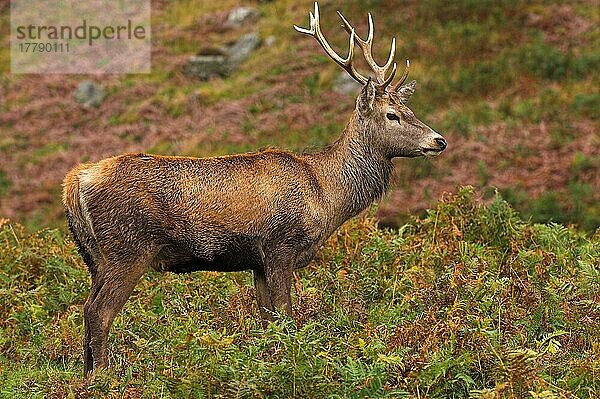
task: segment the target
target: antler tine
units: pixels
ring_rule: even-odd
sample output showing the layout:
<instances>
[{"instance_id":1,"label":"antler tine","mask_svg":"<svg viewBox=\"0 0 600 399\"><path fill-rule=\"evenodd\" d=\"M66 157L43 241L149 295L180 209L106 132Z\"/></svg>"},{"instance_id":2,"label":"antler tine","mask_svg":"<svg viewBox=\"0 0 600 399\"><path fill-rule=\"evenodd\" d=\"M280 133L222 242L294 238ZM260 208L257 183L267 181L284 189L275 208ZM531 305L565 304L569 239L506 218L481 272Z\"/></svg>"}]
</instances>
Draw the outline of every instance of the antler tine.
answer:
<instances>
[{"instance_id":1,"label":"antler tine","mask_svg":"<svg viewBox=\"0 0 600 399\"><path fill-rule=\"evenodd\" d=\"M367 82L367 78L356 71L353 65L354 47L357 36L353 30L350 31L349 46L348 55L345 59L338 55L329 44L323 35L320 26L320 18L318 5L316 1L314 13L309 12L310 24L310 29L302 28L294 25L294 29L301 33L307 34L315 37L326 53L352 77L358 82L363 85Z\"/></svg>"},{"instance_id":2,"label":"antler tine","mask_svg":"<svg viewBox=\"0 0 600 399\"><path fill-rule=\"evenodd\" d=\"M409 73L410 64L410 60L406 60L406 64L402 77L395 83L390 87L391 91L393 92L397 91L400 87L405 81Z\"/></svg>"},{"instance_id":3,"label":"antler tine","mask_svg":"<svg viewBox=\"0 0 600 399\"><path fill-rule=\"evenodd\" d=\"M391 83L394 78L397 69L397 65L395 62L393 65L392 71L386 80L380 84L380 87L384 89Z\"/></svg>"},{"instance_id":4,"label":"antler tine","mask_svg":"<svg viewBox=\"0 0 600 399\"><path fill-rule=\"evenodd\" d=\"M389 57L385 65L379 66L375 61L372 54L372 46L374 34L374 26L371 13L369 13L368 18L369 30L367 40L364 40L357 35L356 36L356 40L363 52L364 57L370 67L375 74L378 85L381 89L385 89L393 79L396 69L395 63L389 78L386 79L386 75L393 62L395 56L396 44L395 37L392 41ZM338 11L337 13L342 20L344 29L350 34L354 29L344 16Z\"/></svg>"}]
</instances>

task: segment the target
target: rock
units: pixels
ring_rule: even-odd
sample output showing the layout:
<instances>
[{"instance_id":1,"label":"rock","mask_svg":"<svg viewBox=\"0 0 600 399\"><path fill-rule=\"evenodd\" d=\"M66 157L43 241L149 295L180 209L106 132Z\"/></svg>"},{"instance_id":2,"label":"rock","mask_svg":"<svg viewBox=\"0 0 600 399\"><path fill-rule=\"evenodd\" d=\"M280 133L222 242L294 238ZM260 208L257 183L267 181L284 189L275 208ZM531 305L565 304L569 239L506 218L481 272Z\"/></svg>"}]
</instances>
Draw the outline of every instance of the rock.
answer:
<instances>
[{"instance_id":1,"label":"rock","mask_svg":"<svg viewBox=\"0 0 600 399\"><path fill-rule=\"evenodd\" d=\"M226 25L233 27L238 27L258 17L260 13L258 9L251 7L236 7L230 11L227 18Z\"/></svg>"},{"instance_id":2,"label":"rock","mask_svg":"<svg viewBox=\"0 0 600 399\"><path fill-rule=\"evenodd\" d=\"M104 99L106 94L104 88L90 80L86 80L80 83L75 94L75 100L80 103L87 107L99 107Z\"/></svg>"},{"instance_id":3,"label":"rock","mask_svg":"<svg viewBox=\"0 0 600 399\"><path fill-rule=\"evenodd\" d=\"M341 72L335 79L333 83L334 85L333 89L335 93L344 94L357 94L359 89L361 88L361 85L357 82L349 75L345 72Z\"/></svg>"},{"instance_id":4,"label":"rock","mask_svg":"<svg viewBox=\"0 0 600 399\"><path fill-rule=\"evenodd\" d=\"M233 68L249 57L251 53L253 53L260 44L261 40L258 33L250 33L244 35L238 39L238 41L228 49L229 61L232 65Z\"/></svg>"},{"instance_id":5,"label":"rock","mask_svg":"<svg viewBox=\"0 0 600 399\"><path fill-rule=\"evenodd\" d=\"M190 76L203 80L207 80L213 77L220 76L227 76L230 71L230 64L228 61L228 54L226 50L214 48L207 48L200 51L197 55L190 57L184 68L184 73Z\"/></svg>"},{"instance_id":6,"label":"rock","mask_svg":"<svg viewBox=\"0 0 600 399\"><path fill-rule=\"evenodd\" d=\"M239 38L233 45L228 48L223 49L215 48L209 48L201 50L198 55L190 57L187 63L184 67L184 73L204 81L217 76L226 77L236 69L238 65L250 56L260 44L261 40L257 33L250 33Z\"/></svg>"}]
</instances>

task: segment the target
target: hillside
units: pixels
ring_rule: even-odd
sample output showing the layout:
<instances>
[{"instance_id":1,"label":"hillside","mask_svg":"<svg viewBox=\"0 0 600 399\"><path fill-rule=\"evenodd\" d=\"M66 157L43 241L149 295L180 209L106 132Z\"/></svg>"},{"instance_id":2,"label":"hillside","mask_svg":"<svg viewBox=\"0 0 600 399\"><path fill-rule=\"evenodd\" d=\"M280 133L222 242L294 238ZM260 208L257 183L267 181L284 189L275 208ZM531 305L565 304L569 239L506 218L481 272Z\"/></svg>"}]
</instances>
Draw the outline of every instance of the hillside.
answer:
<instances>
[{"instance_id":1,"label":"hillside","mask_svg":"<svg viewBox=\"0 0 600 399\"><path fill-rule=\"evenodd\" d=\"M312 0L243 1L259 10L259 17L236 28L225 23L237 0L211 2L200 0L152 1L152 73L136 75L13 75L9 73L9 0L0 0L0 398L118 397L123 398L449 398L600 398L600 73L600 10L596 0L566 1L520 0L320 1L324 32L339 53L346 53L347 37L336 18L337 8L365 35L367 11L374 16L376 59L385 59L392 36L398 38L397 60L411 59L411 77L419 84L409 104L421 120L444 135L450 147L436 159L397 159L391 190L381 203L335 232L311 264L294 275L293 319L283 317L262 331L250 273L146 274L115 321L109 340L111 369L82 380L82 305L90 288L88 273L67 232L60 202L61 179L74 165L126 152L211 156L275 147L301 151L330 144L341 132L353 108L356 93L339 93L340 70L312 39L293 32L292 24L306 25ZM263 44L228 77L200 81L183 73L188 59L202 49L230 44L247 32L259 32ZM78 86L89 79L106 90L106 97L98 107L85 107L74 99Z\"/></svg>"},{"instance_id":2,"label":"hillside","mask_svg":"<svg viewBox=\"0 0 600 399\"><path fill-rule=\"evenodd\" d=\"M189 0L153 3L153 73L145 75L9 75L9 1L0 2L0 216L19 221L33 230L47 226L64 226L60 200L60 183L65 173L77 163L131 151L202 156L249 151L272 146L301 150L330 143L344 127L354 103L355 94L338 94L335 89L339 68L325 56L315 41L293 31L292 24L305 24L312 1L281 0L246 4L257 7L261 17L236 29L225 24L228 12L239 2L231 0L211 2ZM398 37L398 62L410 58L412 67L411 77L420 83L410 104L418 117L446 136L450 148L437 160L398 160L392 191L382 204L378 216L389 225L402 225L410 213L422 214L446 191L454 192L458 185L472 184L489 200L497 187L524 217L539 222L573 223L591 232L600 225L600 159L599 124L600 12L595 1L559 2L510 0L505 2L464 0L451 2L436 0L413 2L363 0L355 2L321 2L324 33L341 53L347 47L347 37L336 18L335 10L340 8L364 35L367 10L373 13L376 30L376 57L384 59L392 36ZM203 47L223 45L250 31L258 31L263 39L273 36L270 45L265 42L231 77L201 82L183 74L185 62ZM78 84L90 78L106 89L107 96L99 108L85 108L73 98Z\"/></svg>"},{"instance_id":3,"label":"hillside","mask_svg":"<svg viewBox=\"0 0 600 399\"><path fill-rule=\"evenodd\" d=\"M113 368L86 382L81 379L82 304L89 288L87 273L71 241L58 230L47 230L28 236L20 226L0 221L0 316L0 396L10 398L118 397L127 398L269 398L384 398L594 398L600 396L600 263L600 235L589 237L559 225L528 224L519 219L507 203L497 197L487 206L482 206L470 188L462 188L457 196L447 196L424 219L417 219L397 230L379 229L372 215L346 223L328 242L316 261L295 275L293 320L283 319L261 331L250 273L198 273L183 275L149 273L144 277L115 323L109 341Z\"/></svg>"}]
</instances>

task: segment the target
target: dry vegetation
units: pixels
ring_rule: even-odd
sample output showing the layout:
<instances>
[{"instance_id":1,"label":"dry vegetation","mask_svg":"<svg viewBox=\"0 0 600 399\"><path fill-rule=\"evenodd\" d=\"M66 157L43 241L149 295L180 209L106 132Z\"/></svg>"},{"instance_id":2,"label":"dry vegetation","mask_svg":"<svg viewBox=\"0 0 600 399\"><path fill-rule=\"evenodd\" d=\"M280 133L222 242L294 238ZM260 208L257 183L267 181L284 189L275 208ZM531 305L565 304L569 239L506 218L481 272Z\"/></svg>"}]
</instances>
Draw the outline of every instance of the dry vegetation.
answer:
<instances>
[{"instance_id":1,"label":"dry vegetation","mask_svg":"<svg viewBox=\"0 0 600 399\"><path fill-rule=\"evenodd\" d=\"M28 236L18 225L6 224L0 228L0 244L8 250L0 252L2 287L0 291L0 395L8 397L80 397L171 398L233 397L254 398L361 398L365 397L416 398L594 398L600 396L600 279L598 257L600 241L598 234L591 238L559 225L533 225L522 222L508 204L497 197L487 206L481 206L471 189L465 187L455 196L445 196L436 209L397 230L381 230L371 216L349 222L329 240L318 259L295 276L294 320L283 318L262 332L250 273L149 274L137 288L114 325L110 339L112 368L85 382L81 377L82 304L87 293L86 270L71 243L59 230L47 230Z\"/></svg>"},{"instance_id":2,"label":"dry vegetation","mask_svg":"<svg viewBox=\"0 0 600 399\"><path fill-rule=\"evenodd\" d=\"M85 76L8 75L8 7L0 11L2 46L0 61L0 215L21 221L33 229L48 225L64 227L59 200L59 184L66 171L81 161L98 159L127 151L136 151L203 156L248 151L273 145L298 150L330 143L341 131L353 106L354 95L335 94L332 83L339 72L314 42L295 34L290 25L304 22L311 2L277 1L257 4L262 15L256 22L235 29L225 26L226 12L238 2L183 1L153 3L153 72L148 75L100 76L93 79L107 88L108 96L99 109L87 109L75 102L73 92ZM434 204L443 191L454 191L458 184L472 184L490 197L496 186L523 215L537 221L573 223L592 232L600 223L600 156L598 130L600 47L600 15L593 1L559 3L513 1L503 2L463 0L451 3L435 0L409 3L362 0L351 4L322 3L325 32L340 49L346 46L346 35L335 20L335 8L341 8L361 30L365 28L365 10L371 10L375 16L379 57L383 58L392 34L399 38L399 56L412 59L412 75L420 84L411 104L419 117L444 134L451 147L439 160L399 160L393 191L381 206L379 216L391 224L401 223L407 213L421 212ZM264 45L232 77L201 83L182 74L185 59L203 47L231 42L243 32L257 30L264 37L275 36L275 45Z\"/></svg>"},{"instance_id":3,"label":"dry vegetation","mask_svg":"<svg viewBox=\"0 0 600 399\"><path fill-rule=\"evenodd\" d=\"M82 304L89 288L88 274L65 231L59 197L61 177L75 164L129 151L203 156L248 151L268 145L298 150L330 143L341 131L353 106L354 97L332 91L338 71L314 43L293 32L291 23L304 23L311 1L278 0L254 4L262 13L256 24L233 29L224 26L225 15L238 1L153 1L153 72L147 75L93 76L108 92L100 108L85 108L74 102L74 90L87 76L9 75L8 0L0 2L0 397L90 397L152 398L253 397L360 398L365 397L456 398L591 398L600 397L600 235L600 149L599 128L600 12L595 1L572 2L463 0L320 2L327 36L342 49L347 39L334 17L337 8L363 29L366 9L373 11L378 36L376 45L382 59L392 35L399 37L399 56L409 58L419 85L411 105L419 117L444 134L450 146L444 155L434 160L398 160L393 190L375 212L347 224L331 238L316 260L295 276L294 321L284 318L261 331L250 273L147 274L115 322L110 339L112 368L87 381L81 379ZM252 29L277 39L272 46L263 45L233 76L204 82L193 81L181 72L187 57L206 44L223 44ZM472 184L480 195L457 185Z\"/></svg>"}]
</instances>

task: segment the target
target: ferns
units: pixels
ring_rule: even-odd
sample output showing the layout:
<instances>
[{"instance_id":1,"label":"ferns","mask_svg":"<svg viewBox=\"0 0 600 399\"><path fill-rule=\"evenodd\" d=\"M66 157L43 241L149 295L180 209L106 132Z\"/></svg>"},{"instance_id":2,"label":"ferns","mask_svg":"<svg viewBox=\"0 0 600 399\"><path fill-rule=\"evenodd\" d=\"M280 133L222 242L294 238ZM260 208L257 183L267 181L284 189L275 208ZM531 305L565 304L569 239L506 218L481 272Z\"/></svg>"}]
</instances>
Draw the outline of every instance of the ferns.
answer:
<instances>
[{"instance_id":1,"label":"ferns","mask_svg":"<svg viewBox=\"0 0 600 399\"><path fill-rule=\"evenodd\" d=\"M382 397L399 398L591 398L600 396L600 345L600 266L600 235L590 237L559 225L534 225L523 222L499 196L485 206L470 188L461 188L457 195L449 195L423 219L416 219L398 231L378 229L372 217L352 220L330 239L316 261L295 275L294 320L283 317L264 331L260 328L250 274L242 273L149 274L138 287L111 331L112 369L97 375L93 381L81 381L80 345L82 332L81 307L87 292L87 274L71 243L55 230L28 235L11 223L0 226L0 393L18 397L72 396L163 397L319 397L342 398Z\"/></svg>"}]
</instances>

